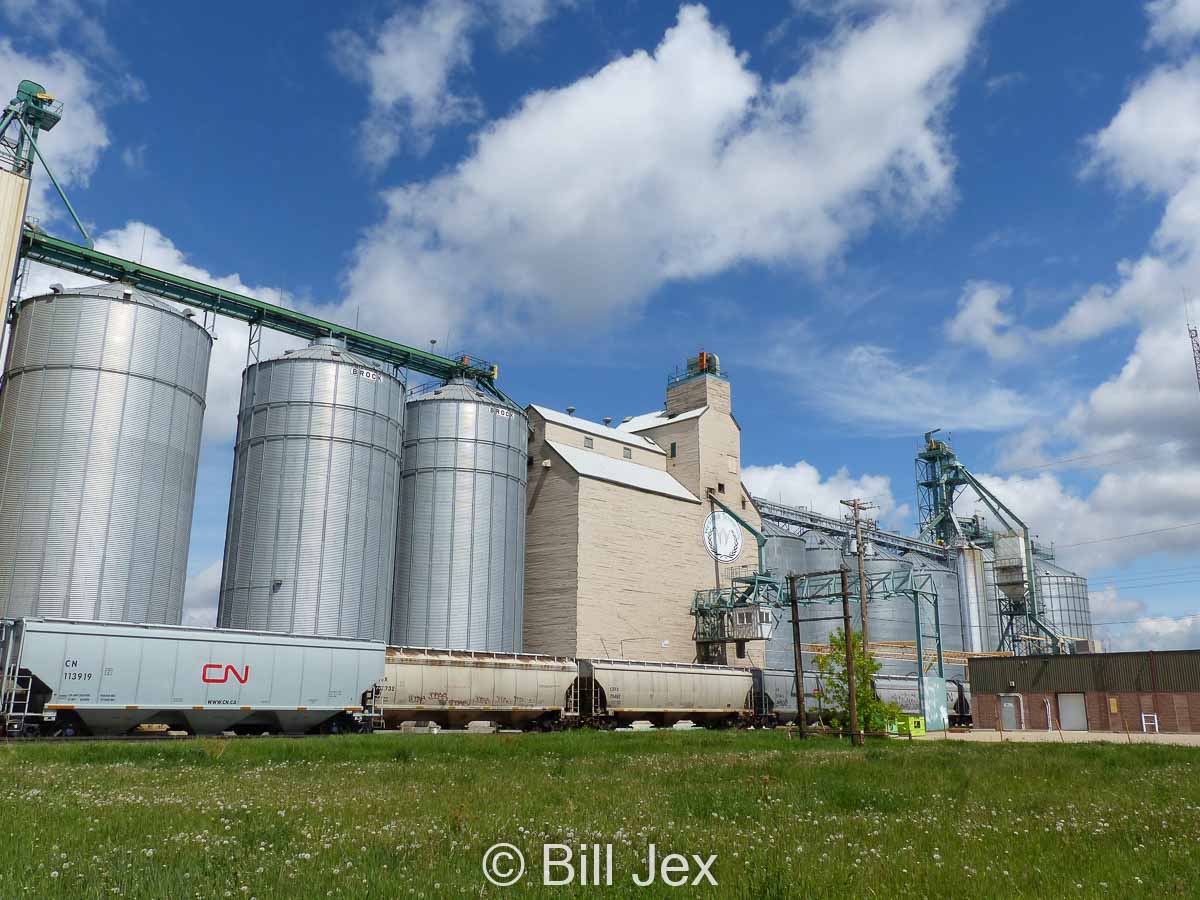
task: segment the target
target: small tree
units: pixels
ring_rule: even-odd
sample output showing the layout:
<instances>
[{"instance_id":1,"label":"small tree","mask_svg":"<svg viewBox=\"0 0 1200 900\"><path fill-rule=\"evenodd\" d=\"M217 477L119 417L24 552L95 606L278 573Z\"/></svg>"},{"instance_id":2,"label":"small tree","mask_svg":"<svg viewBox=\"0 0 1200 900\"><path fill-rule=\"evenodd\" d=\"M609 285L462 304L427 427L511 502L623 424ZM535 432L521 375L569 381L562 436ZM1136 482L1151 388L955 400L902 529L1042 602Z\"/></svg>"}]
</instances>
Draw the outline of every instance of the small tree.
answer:
<instances>
[{"instance_id":1,"label":"small tree","mask_svg":"<svg viewBox=\"0 0 1200 900\"><path fill-rule=\"evenodd\" d=\"M851 632L856 686L856 710L861 731L884 731L889 720L900 714L901 710L896 704L885 702L877 698L872 685L874 676L880 671L880 663L866 653L859 633ZM821 677L825 700L833 711L833 724L840 729L849 726L849 682L846 669L846 643L844 629L839 629L830 636L830 653L816 655L816 664Z\"/></svg>"}]
</instances>

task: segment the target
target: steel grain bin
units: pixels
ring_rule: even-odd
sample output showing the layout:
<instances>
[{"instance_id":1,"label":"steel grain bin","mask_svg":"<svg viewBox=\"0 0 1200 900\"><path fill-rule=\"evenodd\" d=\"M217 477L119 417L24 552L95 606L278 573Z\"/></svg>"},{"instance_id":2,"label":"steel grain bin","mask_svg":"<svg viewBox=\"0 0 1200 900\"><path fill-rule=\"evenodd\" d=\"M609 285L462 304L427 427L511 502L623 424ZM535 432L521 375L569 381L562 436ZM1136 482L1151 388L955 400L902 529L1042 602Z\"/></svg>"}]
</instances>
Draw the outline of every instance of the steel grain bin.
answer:
<instances>
[{"instance_id":1,"label":"steel grain bin","mask_svg":"<svg viewBox=\"0 0 1200 900\"><path fill-rule=\"evenodd\" d=\"M1045 616L1059 633L1074 640L1089 640L1093 637L1087 579L1044 559L1035 559L1035 570L1037 574L1039 594Z\"/></svg>"},{"instance_id":2,"label":"steel grain bin","mask_svg":"<svg viewBox=\"0 0 1200 900\"><path fill-rule=\"evenodd\" d=\"M404 646L519 653L522 644L528 423L523 411L487 393L471 381L455 380L431 387L408 401L391 643Z\"/></svg>"},{"instance_id":3,"label":"steel grain bin","mask_svg":"<svg viewBox=\"0 0 1200 900\"><path fill-rule=\"evenodd\" d=\"M180 623L212 336L185 311L127 286L112 284L27 298L19 303L0 400L0 617L48 616L161 624Z\"/></svg>"},{"instance_id":4,"label":"steel grain bin","mask_svg":"<svg viewBox=\"0 0 1200 900\"><path fill-rule=\"evenodd\" d=\"M346 351L340 340L320 339L307 347L250 366L244 371L218 617L218 627L386 640L391 603L405 390L403 383L368 360Z\"/></svg>"}]
</instances>

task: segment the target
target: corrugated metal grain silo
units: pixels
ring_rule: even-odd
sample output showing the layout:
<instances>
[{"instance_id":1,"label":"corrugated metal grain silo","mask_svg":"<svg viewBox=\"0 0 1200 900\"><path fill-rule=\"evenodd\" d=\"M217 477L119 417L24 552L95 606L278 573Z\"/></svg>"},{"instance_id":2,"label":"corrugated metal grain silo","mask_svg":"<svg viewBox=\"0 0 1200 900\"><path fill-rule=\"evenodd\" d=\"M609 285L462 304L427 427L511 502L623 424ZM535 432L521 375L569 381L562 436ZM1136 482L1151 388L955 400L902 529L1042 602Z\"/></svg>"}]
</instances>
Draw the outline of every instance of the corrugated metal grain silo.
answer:
<instances>
[{"instance_id":1,"label":"corrugated metal grain silo","mask_svg":"<svg viewBox=\"0 0 1200 900\"><path fill-rule=\"evenodd\" d=\"M522 646L528 426L524 412L483 391L471 381L455 380L432 387L408 401L403 466L403 481L391 639L399 645L518 653Z\"/></svg>"},{"instance_id":2,"label":"corrugated metal grain silo","mask_svg":"<svg viewBox=\"0 0 1200 900\"><path fill-rule=\"evenodd\" d=\"M912 564L915 575L928 574L931 578L933 588L937 594L943 652L966 650L960 594L960 586L956 570L952 564L914 552L903 555L905 562ZM934 619L932 606L926 602L921 611L925 634L929 636L925 641L926 648L933 650ZM906 640L913 640L914 621ZM908 603L908 614L913 615L912 604ZM960 672L958 668L948 669L947 672Z\"/></svg>"},{"instance_id":3,"label":"corrugated metal grain silo","mask_svg":"<svg viewBox=\"0 0 1200 900\"><path fill-rule=\"evenodd\" d=\"M51 616L178 625L181 615L212 337L189 313L120 283L26 298L19 305L0 400L0 616Z\"/></svg>"},{"instance_id":4,"label":"corrugated metal grain silo","mask_svg":"<svg viewBox=\"0 0 1200 900\"><path fill-rule=\"evenodd\" d=\"M801 642L807 644L827 644L834 633L842 627L840 601L821 602L799 607ZM804 533L805 548L803 572L829 572L854 562L844 555L845 541L832 535L822 534L814 530ZM772 659L789 668L793 668L789 656L792 652L792 637L789 612L784 618L789 627L778 627L772 640L779 640L787 648L770 655ZM802 655L802 664L806 672L817 669L815 654L805 651ZM857 629L861 627L857 603L851 603L852 628Z\"/></svg>"},{"instance_id":5,"label":"corrugated metal grain silo","mask_svg":"<svg viewBox=\"0 0 1200 900\"><path fill-rule=\"evenodd\" d=\"M1087 579L1044 559L1035 559L1035 569L1037 573L1039 595L1043 609L1052 626L1063 636L1077 640L1091 640L1092 629Z\"/></svg>"},{"instance_id":6,"label":"corrugated metal grain silo","mask_svg":"<svg viewBox=\"0 0 1200 900\"><path fill-rule=\"evenodd\" d=\"M915 640L915 612L911 596L872 596L868 616L869 638L872 643L897 642L911 642ZM912 566L890 550L870 545L865 561L868 574L877 576L892 573L902 574ZM915 662L883 658L880 662L880 675L903 674L915 670ZM923 630L926 635L934 634L932 605L924 603L922 608ZM858 610L859 604L853 603L853 628L861 629L861 617ZM853 568L857 566L857 557L853 552L847 555L847 563Z\"/></svg>"},{"instance_id":7,"label":"corrugated metal grain silo","mask_svg":"<svg viewBox=\"0 0 1200 900\"><path fill-rule=\"evenodd\" d=\"M307 347L250 366L244 371L218 617L219 627L386 640L391 603L405 394L404 384L368 360L348 352L337 339L319 339Z\"/></svg>"},{"instance_id":8,"label":"corrugated metal grain silo","mask_svg":"<svg viewBox=\"0 0 1200 900\"><path fill-rule=\"evenodd\" d=\"M955 549L953 564L957 575L960 619L964 650L975 653L990 652L996 650L989 628L989 605L994 605L994 600L989 593L984 551L973 545L966 545Z\"/></svg>"},{"instance_id":9,"label":"corrugated metal grain silo","mask_svg":"<svg viewBox=\"0 0 1200 900\"><path fill-rule=\"evenodd\" d=\"M794 574L799 575L807 571L805 538L791 534L776 527L769 522L764 522L764 532L768 537L765 551L767 568L781 578ZM766 643L765 652L765 664L767 668L794 670L793 634L790 608L784 608L780 622ZM801 609L799 614L804 615L805 610ZM788 594L785 589L785 601Z\"/></svg>"}]
</instances>

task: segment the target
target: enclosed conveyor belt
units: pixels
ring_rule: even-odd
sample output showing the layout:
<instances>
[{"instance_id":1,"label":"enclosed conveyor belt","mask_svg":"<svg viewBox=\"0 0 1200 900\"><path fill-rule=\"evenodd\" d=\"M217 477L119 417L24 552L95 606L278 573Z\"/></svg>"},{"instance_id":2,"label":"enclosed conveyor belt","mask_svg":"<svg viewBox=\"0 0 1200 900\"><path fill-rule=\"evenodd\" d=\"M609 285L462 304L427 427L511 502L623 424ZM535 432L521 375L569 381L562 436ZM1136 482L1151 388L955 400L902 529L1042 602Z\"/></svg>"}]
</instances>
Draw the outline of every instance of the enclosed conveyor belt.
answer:
<instances>
[{"instance_id":1,"label":"enclosed conveyor belt","mask_svg":"<svg viewBox=\"0 0 1200 900\"><path fill-rule=\"evenodd\" d=\"M24 258L93 278L125 282L152 294L310 340L333 336L344 339L349 351L420 373L445 379L464 377L475 381L506 400L495 386L496 368L470 357L452 359L352 329L293 310L160 270L53 237L34 228L24 227L20 251Z\"/></svg>"}]
</instances>

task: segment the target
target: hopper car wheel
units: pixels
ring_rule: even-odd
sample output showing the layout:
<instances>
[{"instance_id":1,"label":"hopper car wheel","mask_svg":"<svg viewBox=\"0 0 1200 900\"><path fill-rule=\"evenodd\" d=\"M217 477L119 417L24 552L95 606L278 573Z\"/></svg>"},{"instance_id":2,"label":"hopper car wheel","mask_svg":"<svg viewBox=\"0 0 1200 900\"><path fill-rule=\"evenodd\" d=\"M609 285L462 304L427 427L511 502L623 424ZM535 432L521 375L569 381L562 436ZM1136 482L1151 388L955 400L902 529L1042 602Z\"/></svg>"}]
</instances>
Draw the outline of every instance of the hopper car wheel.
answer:
<instances>
[{"instance_id":1,"label":"hopper car wheel","mask_svg":"<svg viewBox=\"0 0 1200 900\"><path fill-rule=\"evenodd\" d=\"M20 732L22 737L30 738L40 736L41 730L38 724L28 723L23 725Z\"/></svg>"},{"instance_id":2,"label":"hopper car wheel","mask_svg":"<svg viewBox=\"0 0 1200 900\"><path fill-rule=\"evenodd\" d=\"M319 733L327 735L337 735L352 732L355 728L353 721L347 718L337 717L320 726Z\"/></svg>"}]
</instances>

